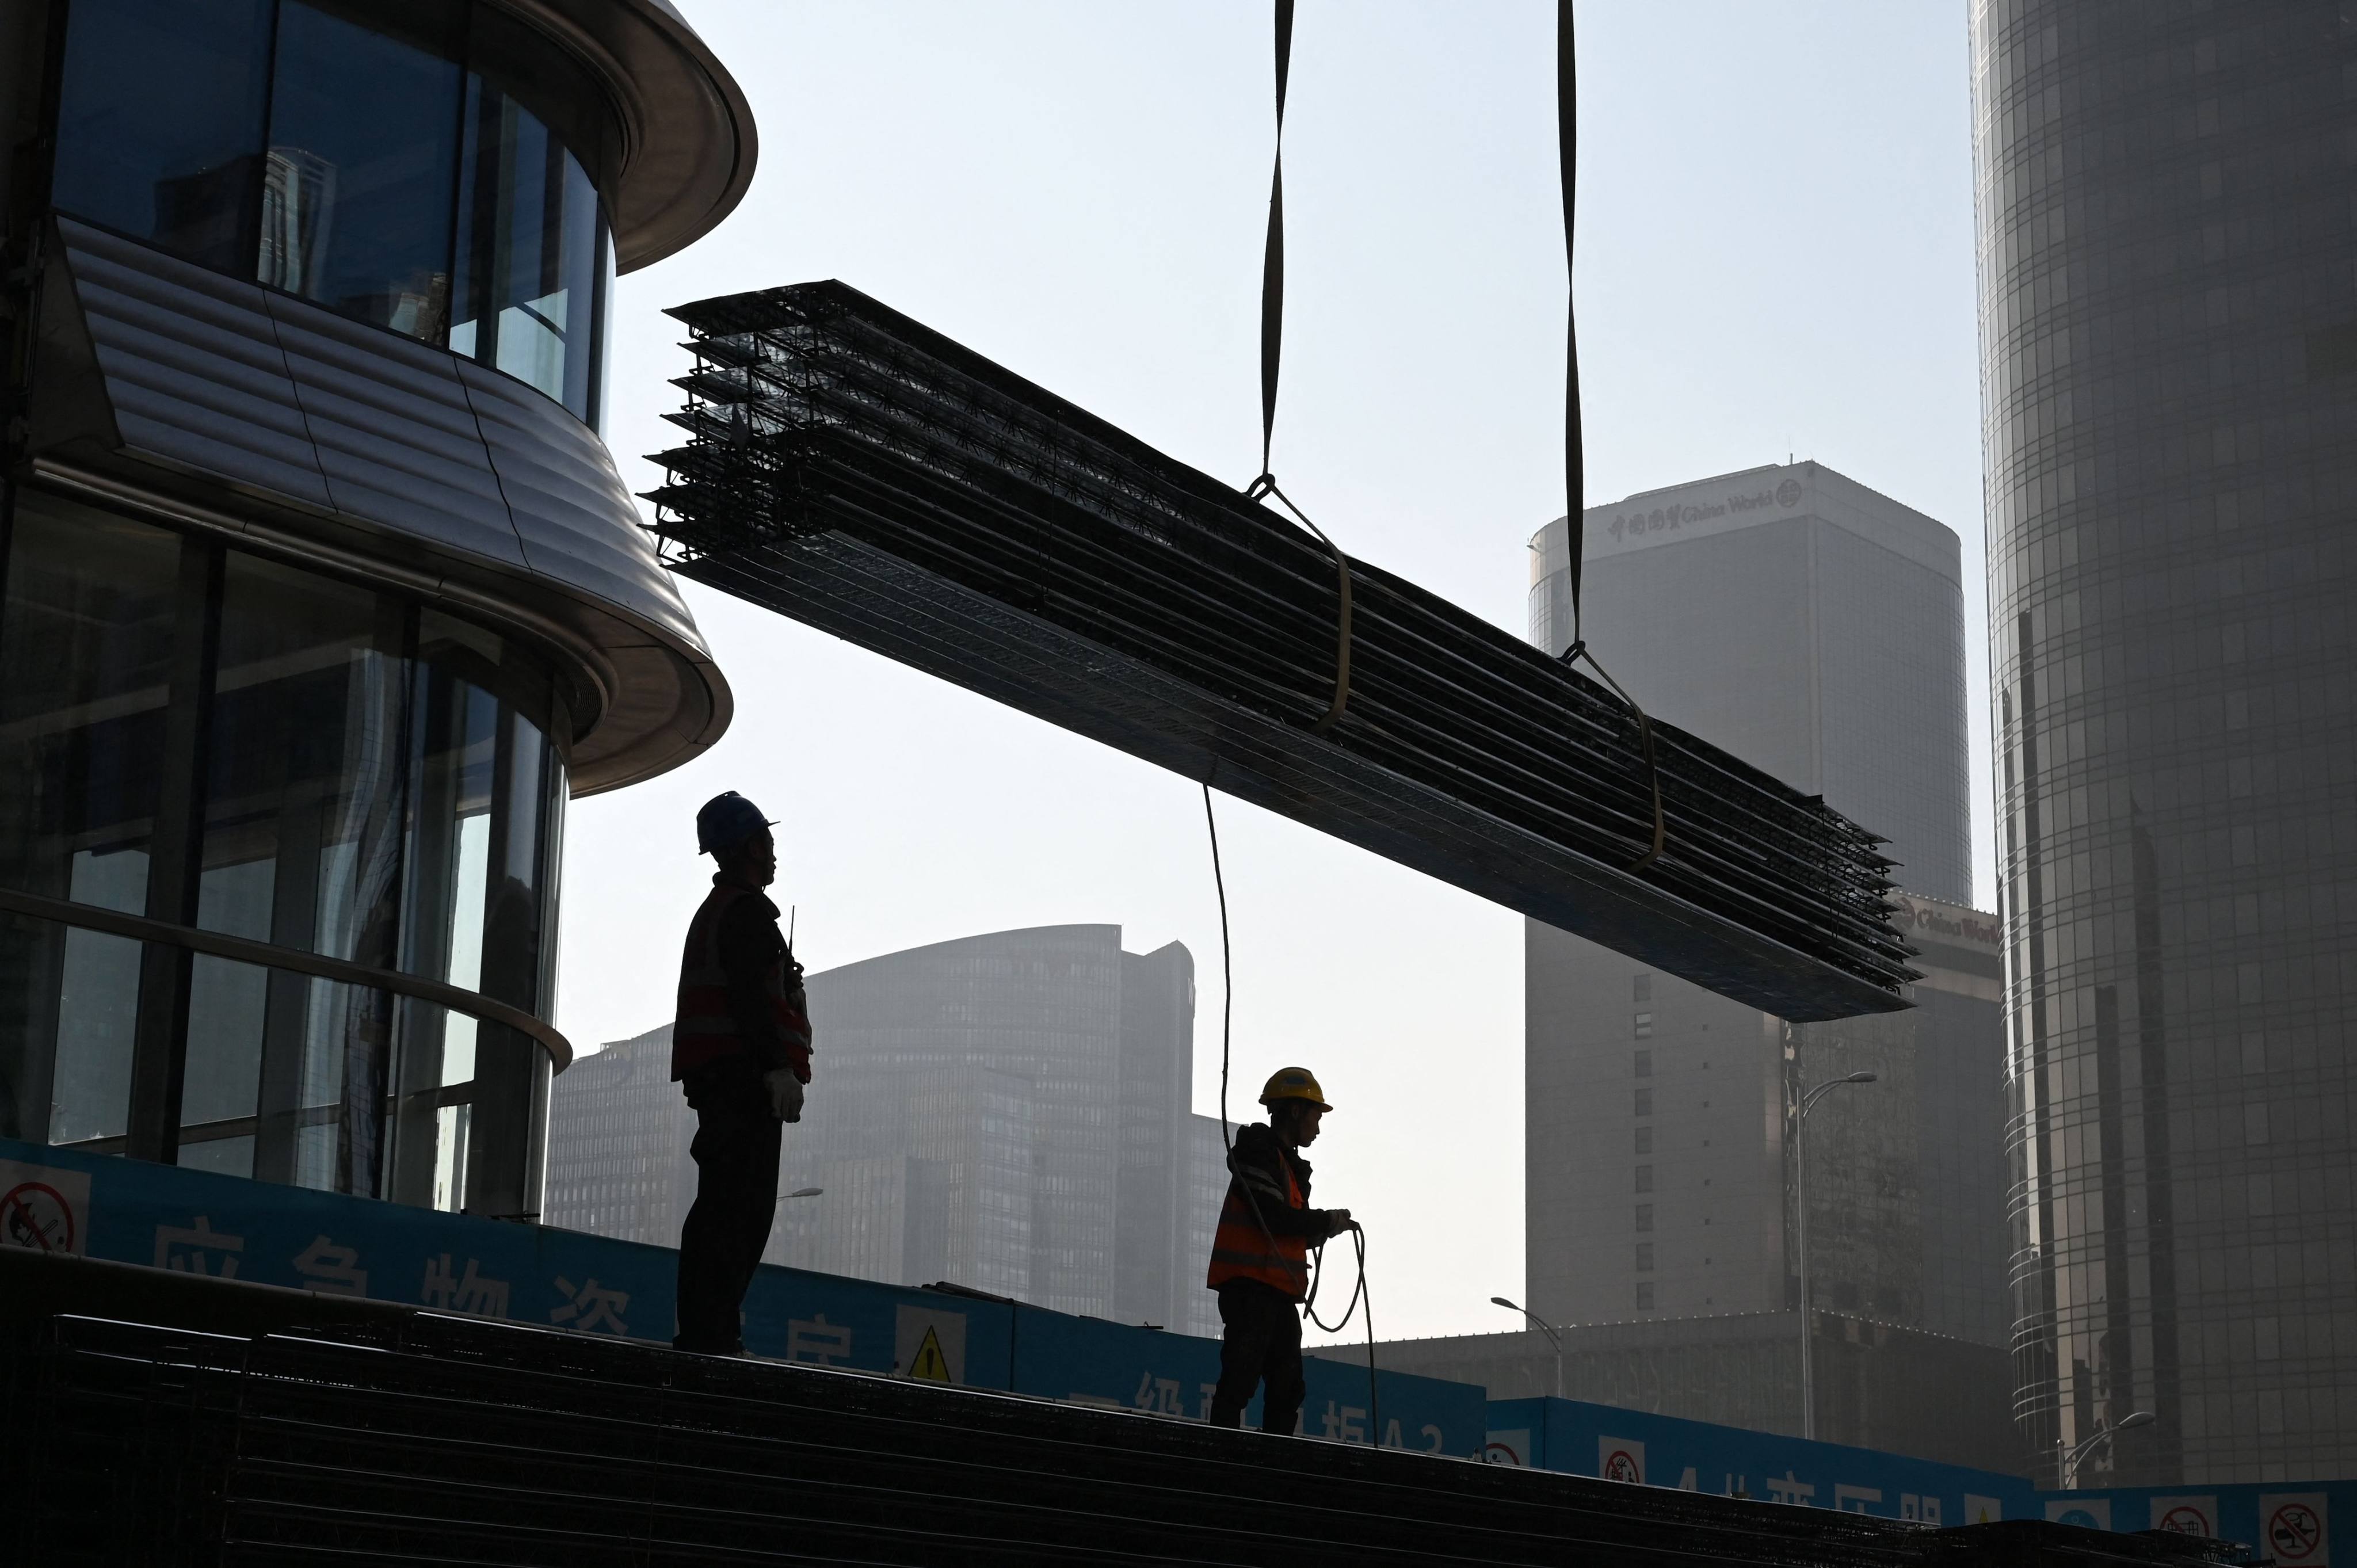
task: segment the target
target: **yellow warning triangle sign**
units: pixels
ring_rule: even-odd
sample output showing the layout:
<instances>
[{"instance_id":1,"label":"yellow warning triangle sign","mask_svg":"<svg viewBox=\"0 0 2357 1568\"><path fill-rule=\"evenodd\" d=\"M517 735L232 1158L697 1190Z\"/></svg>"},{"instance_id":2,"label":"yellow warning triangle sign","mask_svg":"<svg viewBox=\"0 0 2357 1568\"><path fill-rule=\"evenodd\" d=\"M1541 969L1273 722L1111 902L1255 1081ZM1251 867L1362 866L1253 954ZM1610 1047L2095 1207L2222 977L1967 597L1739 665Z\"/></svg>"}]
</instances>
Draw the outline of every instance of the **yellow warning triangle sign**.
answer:
<instances>
[{"instance_id":1,"label":"yellow warning triangle sign","mask_svg":"<svg viewBox=\"0 0 2357 1568\"><path fill-rule=\"evenodd\" d=\"M913 1358L908 1374L910 1378L949 1383L952 1381L951 1371L934 1328L928 1326L921 1343Z\"/></svg>"}]
</instances>

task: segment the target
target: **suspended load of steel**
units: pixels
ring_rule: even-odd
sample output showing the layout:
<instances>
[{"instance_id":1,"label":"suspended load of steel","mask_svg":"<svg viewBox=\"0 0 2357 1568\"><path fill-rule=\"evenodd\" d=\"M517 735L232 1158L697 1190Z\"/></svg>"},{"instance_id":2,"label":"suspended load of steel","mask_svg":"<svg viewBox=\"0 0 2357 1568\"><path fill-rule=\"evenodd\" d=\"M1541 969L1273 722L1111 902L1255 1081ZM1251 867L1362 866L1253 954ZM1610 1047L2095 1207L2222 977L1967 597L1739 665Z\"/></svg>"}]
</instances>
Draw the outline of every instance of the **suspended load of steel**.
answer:
<instances>
[{"instance_id":1,"label":"suspended load of steel","mask_svg":"<svg viewBox=\"0 0 2357 1568\"><path fill-rule=\"evenodd\" d=\"M1695 738L1657 723L1650 768L1631 711L1607 690L1489 623L1375 567L1351 561L1346 635L1338 558L1329 547L1223 485L839 282L819 282L712 299L673 310L694 332L687 406L669 417L694 439L658 456L671 481L650 495L673 570L1181 773L1770 1013L1806 1021L1903 1008L1910 951L1889 925L1882 842L1824 805ZM1665 850L1633 872L1655 841L1655 788L1666 823Z\"/></svg>"}]
</instances>

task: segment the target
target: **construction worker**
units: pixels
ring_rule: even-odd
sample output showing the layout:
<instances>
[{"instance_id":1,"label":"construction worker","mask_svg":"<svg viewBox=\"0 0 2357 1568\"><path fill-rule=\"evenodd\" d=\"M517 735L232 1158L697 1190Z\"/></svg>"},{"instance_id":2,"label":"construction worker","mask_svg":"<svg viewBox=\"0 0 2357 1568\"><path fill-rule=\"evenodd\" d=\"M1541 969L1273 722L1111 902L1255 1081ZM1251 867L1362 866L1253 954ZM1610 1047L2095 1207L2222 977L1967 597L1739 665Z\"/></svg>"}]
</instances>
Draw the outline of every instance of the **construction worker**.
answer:
<instances>
[{"instance_id":1,"label":"construction worker","mask_svg":"<svg viewBox=\"0 0 2357 1568\"><path fill-rule=\"evenodd\" d=\"M1286 1068L1271 1077L1259 1098L1270 1121L1238 1129L1228 1158L1232 1177L1214 1239L1207 1285L1218 1293L1222 1323L1222 1369L1208 1418L1214 1426L1237 1427L1256 1387L1265 1383L1262 1428L1266 1433L1293 1434L1305 1393L1299 1305L1308 1294L1308 1248L1354 1226L1349 1209L1318 1210L1308 1207L1311 1166L1297 1152L1318 1138L1322 1115L1330 1110L1314 1076L1303 1068Z\"/></svg>"},{"instance_id":2,"label":"construction worker","mask_svg":"<svg viewBox=\"0 0 2357 1568\"><path fill-rule=\"evenodd\" d=\"M679 1252L676 1348L708 1354L742 1355L741 1305L771 1230L777 1202L782 1122L799 1122L811 1073L812 1039L799 964L779 926L779 910L762 891L774 882L779 863L770 822L745 797L730 790L707 802L696 815L699 850L716 861L712 890L693 918L685 943L674 1023L671 1078L681 1083L699 1122L690 1152L698 1167L697 1196L683 1224Z\"/></svg>"}]
</instances>

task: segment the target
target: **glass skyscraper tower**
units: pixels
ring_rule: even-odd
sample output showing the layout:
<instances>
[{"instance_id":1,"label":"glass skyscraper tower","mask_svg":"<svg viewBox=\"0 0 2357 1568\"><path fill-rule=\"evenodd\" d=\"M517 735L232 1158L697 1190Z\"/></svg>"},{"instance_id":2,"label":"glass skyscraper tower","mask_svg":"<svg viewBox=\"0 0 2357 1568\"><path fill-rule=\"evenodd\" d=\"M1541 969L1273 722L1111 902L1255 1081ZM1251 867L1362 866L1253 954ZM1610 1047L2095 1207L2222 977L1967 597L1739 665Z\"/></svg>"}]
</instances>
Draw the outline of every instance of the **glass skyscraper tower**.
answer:
<instances>
[{"instance_id":1,"label":"glass skyscraper tower","mask_svg":"<svg viewBox=\"0 0 2357 1568\"><path fill-rule=\"evenodd\" d=\"M2351 1035L2357 1023L2357 239L2350 178L2357 139L2357 7L2330 0L2238 0L2234 5L1975 0L1970 8L2001 894L2007 926L2017 1416L2044 1459L2139 1410L2156 1417L2090 1459L2114 1483L2234 1482L2346 1474L2357 1460L2357 1210L2352 1210Z\"/></svg>"}]
</instances>

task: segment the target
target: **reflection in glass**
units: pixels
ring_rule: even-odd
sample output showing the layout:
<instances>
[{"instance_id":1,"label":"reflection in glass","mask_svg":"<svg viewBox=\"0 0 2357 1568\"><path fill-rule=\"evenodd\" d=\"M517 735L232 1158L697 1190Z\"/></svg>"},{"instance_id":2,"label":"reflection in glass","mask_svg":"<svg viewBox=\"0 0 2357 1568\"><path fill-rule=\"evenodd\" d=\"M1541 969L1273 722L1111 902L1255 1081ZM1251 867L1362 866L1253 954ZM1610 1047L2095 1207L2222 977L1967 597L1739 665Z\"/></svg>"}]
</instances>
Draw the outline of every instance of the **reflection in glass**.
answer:
<instances>
[{"instance_id":1,"label":"reflection in glass","mask_svg":"<svg viewBox=\"0 0 2357 1568\"><path fill-rule=\"evenodd\" d=\"M586 419L595 419L597 323L602 306L604 236L597 195L581 166L540 120L513 97L481 78L468 77L460 178L452 350L527 381Z\"/></svg>"},{"instance_id":2,"label":"reflection in glass","mask_svg":"<svg viewBox=\"0 0 2357 1568\"><path fill-rule=\"evenodd\" d=\"M17 493L0 610L0 885L133 913L145 912L148 847L159 800L164 721L171 667L181 545L174 534L28 492ZM121 1134L126 1113L140 946L126 940L38 922L0 944L0 1135L65 1140Z\"/></svg>"},{"instance_id":3,"label":"reflection in glass","mask_svg":"<svg viewBox=\"0 0 2357 1568\"><path fill-rule=\"evenodd\" d=\"M413 718L413 800L404 969L534 1011L545 1005L544 872L562 800L563 767L529 715L552 711L546 673L495 635L430 611L420 617ZM536 1200L534 1163L503 1143L497 1164L466 1160L471 1122L514 1128L529 1125L546 1060L537 1047L505 1029L431 1007L409 1006L402 1015L393 1196L403 1201L499 1213L520 1212Z\"/></svg>"},{"instance_id":4,"label":"reflection in glass","mask_svg":"<svg viewBox=\"0 0 2357 1568\"><path fill-rule=\"evenodd\" d=\"M206 804L200 926L382 967L392 963L397 914L403 777L400 730L409 607L396 598L235 553L225 564ZM311 1112L342 1102L347 1076L381 1083L386 1034L369 1005L325 1015L300 975L252 977L242 993L206 980L206 961L199 958L191 1009L183 1139L209 1122L256 1116L255 1176L373 1192L377 1155L373 1116L361 1117L340 1157L305 1179L300 1146L329 1136Z\"/></svg>"},{"instance_id":5,"label":"reflection in glass","mask_svg":"<svg viewBox=\"0 0 2357 1568\"><path fill-rule=\"evenodd\" d=\"M612 242L591 170L616 168L620 152L598 93L578 69L554 59L530 26L460 0L405 0L401 7L315 0L75 0L68 44L54 191L59 209L153 242L210 268L246 277L470 358L533 385L594 425L597 420ZM472 40L478 70L459 65Z\"/></svg>"},{"instance_id":6,"label":"reflection in glass","mask_svg":"<svg viewBox=\"0 0 2357 1568\"><path fill-rule=\"evenodd\" d=\"M552 985L553 881L571 727L539 658L496 634L396 597L23 490L16 494L0 622L0 885L117 910L148 914L149 864L193 812L196 925L207 930L436 979L544 1014ZM549 1067L542 1047L508 1029L297 973L197 953L189 961L178 1138L182 1164L282 1182L505 1215L534 1207ZM172 1041L140 1026L144 972L156 967L138 941L36 919L0 918L0 1134L120 1152L128 1134L129 1086ZM200 762L195 725L166 725L176 681L182 703L209 695ZM192 692L194 672L210 668L210 693Z\"/></svg>"},{"instance_id":7,"label":"reflection in glass","mask_svg":"<svg viewBox=\"0 0 2357 1568\"><path fill-rule=\"evenodd\" d=\"M42 932L61 953L46 1141L62 1143L121 1136L126 1128L142 956L142 945L126 938L42 923Z\"/></svg>"},{"instance_id":8,"label":"reflection in glass","mask_svg":"<svg viewBox=\"0 0 2357 1568\"><path fill-rule=\"evenodd\" d=\"M261 154L272 6L268 0L74 0L68 30L53 191L59 209L135 236L217 271L243 272L253 243L256 166Z\"/></svg>"},{"instance_id":9,"label":"reflection in glass","mask_svg":"<svg viewBox=\"0 0 2357 1568\"><path fill-rule=\"evenodd\" d=\"M294 0L280 7L256 274L264 283L319 302L337 311L432 343L442 340L447 317L453 182L461 70L453 61Z\"/></svg>"}]
</instances>

